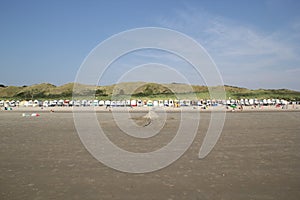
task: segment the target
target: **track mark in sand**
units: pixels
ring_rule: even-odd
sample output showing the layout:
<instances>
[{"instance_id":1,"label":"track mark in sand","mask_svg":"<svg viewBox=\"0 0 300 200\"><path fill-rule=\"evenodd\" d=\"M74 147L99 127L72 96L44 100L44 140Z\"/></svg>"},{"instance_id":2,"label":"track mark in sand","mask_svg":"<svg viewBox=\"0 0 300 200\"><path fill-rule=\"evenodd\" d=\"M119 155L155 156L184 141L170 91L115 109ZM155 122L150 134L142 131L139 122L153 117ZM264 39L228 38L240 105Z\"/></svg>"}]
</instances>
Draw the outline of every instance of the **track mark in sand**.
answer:
<instances>
[{"instance_id":1,"label":"track mark in sand","mask_svg":"<svg viewBox=\"0 0 300 200\"><path fill-rule=\"evenodd\" d=\"M141 127L145 127L151 124L151 118L140 117L136 117L134 118L130 118L134 120L137 125Z\"/></svg>"},{"instance_id":2,"label":"track mark in sand","mask_svg":"<svg viewBox=\"0 0 300 200\"><path fill-rule=\"evenodd\" d=\"M154 111L150 111L144 116L140 117L132 118L136 123L138 125L142 127L144 127L148 126L152 123L152 119L159 118L159 117Z\"/></svg>"}]
</instances>

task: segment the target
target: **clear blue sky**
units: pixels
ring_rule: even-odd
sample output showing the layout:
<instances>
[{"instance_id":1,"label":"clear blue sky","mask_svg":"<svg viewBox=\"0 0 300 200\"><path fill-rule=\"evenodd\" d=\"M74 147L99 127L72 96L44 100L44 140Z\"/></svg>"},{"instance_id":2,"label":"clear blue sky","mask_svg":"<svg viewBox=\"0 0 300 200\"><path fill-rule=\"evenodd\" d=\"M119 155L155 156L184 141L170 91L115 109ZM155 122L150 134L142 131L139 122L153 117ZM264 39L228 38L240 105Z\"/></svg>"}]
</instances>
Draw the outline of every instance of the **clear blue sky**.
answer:
<instances>
[{"instance_id":1,"label":"clear blue sky","mask_svg":"<svg viewBox=\"0 0 300 200\"><path fill-rule=\"evenodd\" d=\"M31 1L1 0L0 5L0 22L1 26L0 39L0 84L11 85L29 85L37 83L47 82L58 85L74 81L77 71L84 59L92 49L102 41L115 34L133 28L153 26L170 28L184 33L197 40L208 52L219 68L225 84L254 88L286 88L300 90L300 1L280 0L235 0L220 1L222 0L150 1L139 0L135 1L79 1L75 0ZM109 73L100 84L112 84L124 71L125 67L116 74ZM140 58L139 64L150 62L156 58L159 52L151 52L146 60ZM124 59L123 63L117 63L120 70L124 66L131 65L130 59ZM187 78L194 84L203 84L192 76ZM183 70L187 66L183 64L176 69ZM152 53L154 58L150 59Z\"/></svg>"}]
</instances>

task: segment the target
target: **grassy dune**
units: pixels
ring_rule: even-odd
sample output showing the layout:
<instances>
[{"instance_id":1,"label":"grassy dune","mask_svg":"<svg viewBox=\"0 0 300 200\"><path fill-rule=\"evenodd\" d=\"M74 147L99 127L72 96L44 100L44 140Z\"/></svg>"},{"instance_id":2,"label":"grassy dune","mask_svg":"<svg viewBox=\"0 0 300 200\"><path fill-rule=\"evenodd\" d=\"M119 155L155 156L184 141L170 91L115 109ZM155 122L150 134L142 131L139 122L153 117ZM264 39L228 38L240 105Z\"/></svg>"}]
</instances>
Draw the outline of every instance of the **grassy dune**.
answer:
<instances>
[{"instance_id":1,"label":"grassy dune","mask_svg":"<svg viewBox=\"0 0 300 200\"><path fill-rule=\"evenodd\" d=\"M207 87L196 85L190 86L185 84L177 83L163 84L139 82L128 82L126 83L122 83L106 86L97 86L78 84L77 85L75 93L78 98L85 98L93 96L99 99L126 99L130 98L145 99L168 99L172 98L187 99L193 99L195 96L199 99L207 99L211 98ZM0 90L0 99L13 99L17 100L24 99L70 99L72 98L74 83L69 83L61 86L57 86L47 83L42 83L29 86L23 86L19 87L15 86L5 86L1 85ZM260 99L269 98L275 98L300 101L300 92L286 89L262 89L252 90L245 88L231 86L225 85L226 97L229 98L239 99L244 98L256 98Z\"/></svg>"}]
</instances>

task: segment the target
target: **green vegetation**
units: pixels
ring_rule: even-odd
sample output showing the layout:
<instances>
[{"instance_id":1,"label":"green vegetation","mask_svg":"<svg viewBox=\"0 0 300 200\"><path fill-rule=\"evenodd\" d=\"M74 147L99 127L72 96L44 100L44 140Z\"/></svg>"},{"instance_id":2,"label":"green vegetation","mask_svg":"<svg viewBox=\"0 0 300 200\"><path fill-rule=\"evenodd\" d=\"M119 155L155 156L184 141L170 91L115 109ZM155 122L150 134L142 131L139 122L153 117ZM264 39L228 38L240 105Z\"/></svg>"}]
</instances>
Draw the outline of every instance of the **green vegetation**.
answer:
<instances>
[{"instance_id":1,"label":"green vegetation","mask_svg":"<svg viewBox=\"0 0 300 200\"><path fill-rule=\"evenodd\" d=\"M37 84L29 86L10 86L0 85L0 98L3 99L26 100L33 99L72 99L73 94L78 99L88 99L92 98L105 100L108 99L122 100L135 98L136 99L148 99L152 100L157 99L194 99L195 95L199 99L211 99L208 87L195 85L191 86L179 83L163 84L139 82L130 82L128 83L122 83L106 86L99 86L85 85L76 83L70 83L61 86L57 86L47 83ZM277 99L295 100L300 101L300 92L284 89L280 89L276 90L272 89L261 89L253 90L232 86L225 85L226 97L234 99L251 98L264 99L273 98ZM73 90L75 84L76 84L76 90Z\"/></svg>"}]
</instances>

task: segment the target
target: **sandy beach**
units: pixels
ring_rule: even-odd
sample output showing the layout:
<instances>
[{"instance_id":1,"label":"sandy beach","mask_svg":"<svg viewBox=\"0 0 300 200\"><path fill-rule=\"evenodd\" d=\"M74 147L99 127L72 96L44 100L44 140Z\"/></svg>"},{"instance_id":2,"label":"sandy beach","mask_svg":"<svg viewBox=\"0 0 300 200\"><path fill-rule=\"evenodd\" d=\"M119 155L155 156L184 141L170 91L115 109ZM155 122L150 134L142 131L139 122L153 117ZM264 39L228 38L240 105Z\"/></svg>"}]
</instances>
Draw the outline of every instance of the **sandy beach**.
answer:
<instances>
[{"instance_id":1,"label":"sandy beach","mask_svg":"<svg viewBox=\"0 0 300 200\"><path fill-rule=\"evenodd\" d=\"M162 110L168 112L194 111L206 112L217 111L224 111L228 112L237 111L237 112L242 111L254 112L263 111L300 111L300 105L289 105L285 108L273 106L243 106L242 110L238 107L233 110L232 108L224 106L210 106L203 109L202 107L196 106L180 107L176 108L172 107L111 107L107 108L104 106L100 106L92 107L94 106L80 107L57 107L59 106L51 107L13 107L11 111L16 112L48 112L52 111L57 112L68 112L77 111L108 112L112 111L129 112L146 112L150 110ZM10 111L5 111L3 106L0 111L8 112Z\"/></svg>"},{"instance_id":2,"label":"sandy beach","mask_svg":"<svg viewBox=\"0 0 300 200\"><path fill-rule=\"evenodd\" d=\"M200 125L194 142L181 158L169 166L161 170L150 173L140 174L132 174L120 172L103 165L89 154L82 144L75 130L72 112L67 108L54 108L54 112L50 113L50 108L34 108L28 109L19 108L12 111L0 111L1 127L0 170L0 189L1 199L94 199L210 199L283 199L298 200L300 196L300 113L298 109L287 109L294 112L275 112L271 110L267 112L244 112L227 112L225 125L221 137L211 153L204 159L198 159L198 153L210 120L210 112L201 113ZM159 135L145 140L137 139L124 135L114 122L111 113L102 108L98 110L97 116L103 129L107 131L109 138L119 146L132 151L150 151L159 148L170 141L177 129L180 118L180 112L167 112L167 121L162 131ZM40 117L22 117L22 112L37 112L41 111ZM131 114L135 116L143 116L148 109Z\"/></svg>"}]
</instances>

